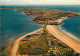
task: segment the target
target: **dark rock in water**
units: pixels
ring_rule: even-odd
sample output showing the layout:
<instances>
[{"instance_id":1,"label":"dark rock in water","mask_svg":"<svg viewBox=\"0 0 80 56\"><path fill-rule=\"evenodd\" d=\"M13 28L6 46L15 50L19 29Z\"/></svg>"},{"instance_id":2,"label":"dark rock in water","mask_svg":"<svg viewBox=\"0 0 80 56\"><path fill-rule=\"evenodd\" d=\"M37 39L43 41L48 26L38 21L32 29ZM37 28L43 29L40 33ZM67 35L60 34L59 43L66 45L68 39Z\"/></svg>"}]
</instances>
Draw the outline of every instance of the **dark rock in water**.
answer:
<instances>
[{"instance_id":1,"label":"dark rock in water","mask_svg":"<svg viewBox=\"0 0 80 56\"><path fill-rule=\"evenodd\" d=\"M6 47L1 47L0 52L4 51Z\"/></svg>"},{"instance_id":2,"label":"dark rock in water","mask_svg":"<svg viewBox=\"0 0 80 56\"><path fill-rule=\"evenodd\" d=\"M32 21L35 21L39 23L44 24L45 22L46 24L48 23L48 24L51 24L51 25L60 25L61 24L61 22L58 22L59 21L55 22L55 20L58 20L61 19L61 17L75 17L75 16L79 16L80 14L79 13L69 12L68 11L62 11L63 10L45 9L44 7L42 10L41 8L27 8L26 10L25 8L19 9L19 8L12 8L12 10L17 10L18 11L24 12L25 14L27 14L27 15L33 15L33 16L36 16L36 18L35 19L32 19ZM50 22L50 21L53 21L53 22ZM47 20L47 23L46 23ZM48 21L49 21L49 22Z\"/></svg>"}]
</instances>

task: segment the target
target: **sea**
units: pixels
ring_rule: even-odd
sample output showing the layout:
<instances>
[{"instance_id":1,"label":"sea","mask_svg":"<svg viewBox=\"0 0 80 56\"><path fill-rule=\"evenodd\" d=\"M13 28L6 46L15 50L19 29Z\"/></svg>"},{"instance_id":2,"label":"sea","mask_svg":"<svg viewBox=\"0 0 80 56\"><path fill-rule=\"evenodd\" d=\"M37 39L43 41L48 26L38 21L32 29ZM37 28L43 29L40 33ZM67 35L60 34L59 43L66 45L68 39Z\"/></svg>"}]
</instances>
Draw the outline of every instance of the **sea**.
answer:
<instances>
[{"instance_id":1,"label":"sea","mask_svg":"<svg viewBox=\"0 0 80 56\"><path fill-rule=\"evenodd\" d=\"M12 10L8 9L0 9L0 51L2 51L6 49L7 46L8 48L8 46L13 44L13 41L23 35L36 30L42 27L42 25L38 23L34 22L33 22L31 18L34 18L34 16L30 15L25 15L24 13L20 12L16 12ZM63 24L59 27L60 30L64 32L64 33L73 37L74 38L78 38L76 39L80 40L80 16L75 16L77 17L70 18L70 17L62 21ZM0 8L43 8L54 9L67 11L80 13L80 5L14 5L16 6L12 5L8 5L6 6L0 6Z\"/></svg>"}]
</instances>

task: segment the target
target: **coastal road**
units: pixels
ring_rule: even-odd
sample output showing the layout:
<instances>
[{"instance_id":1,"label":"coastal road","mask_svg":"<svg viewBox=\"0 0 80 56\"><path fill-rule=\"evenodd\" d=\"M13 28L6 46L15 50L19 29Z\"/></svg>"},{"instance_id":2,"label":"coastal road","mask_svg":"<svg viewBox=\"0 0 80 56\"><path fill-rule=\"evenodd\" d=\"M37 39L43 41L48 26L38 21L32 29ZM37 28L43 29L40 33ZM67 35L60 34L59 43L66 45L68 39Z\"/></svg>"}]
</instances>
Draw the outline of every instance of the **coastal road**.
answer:
<instances>
[{"instance_id":1,"label":"coastal road","mask_svg":"<svg viewBox=\"0 0 80 56\"><path fill-rule=\"evenodd\" d=\"M17 56L17 52L19 48L19 45L20 41L28 35L30 35L36 33L37 31L41 31L42 29L43 28L39 29L30 33L24 35L15 40L13 45L10 51L10 56Z\"/></svg>"},{"instance_id":2,"label":"coastal road","mask_svg":"<svg viewBox=\"0 0 80 56\"><path fill-rule=\"evenodd\" d=\"M80 53L80 42L79 42L71 37L67 35L66 35L58 30L57 27L58 26L52 25L47 25L47 27L46 27L49 33L50 33L55 37L67 45L73 49L77 52Z\"/></svg>"}]
</instances>

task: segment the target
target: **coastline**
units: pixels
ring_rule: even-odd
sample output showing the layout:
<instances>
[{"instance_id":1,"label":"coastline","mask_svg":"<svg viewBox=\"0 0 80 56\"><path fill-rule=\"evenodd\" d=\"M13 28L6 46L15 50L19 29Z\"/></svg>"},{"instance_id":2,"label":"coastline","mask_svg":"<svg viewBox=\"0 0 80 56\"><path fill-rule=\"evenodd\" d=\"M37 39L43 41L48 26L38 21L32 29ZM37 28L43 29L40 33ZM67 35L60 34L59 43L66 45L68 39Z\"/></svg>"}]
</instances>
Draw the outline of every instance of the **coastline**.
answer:
<instances>
[{"instance_id":1,"label":"coastline","mask_svg":"<svg viewBox=\"0 0 80 56\"><path fill-rule=\"evenodd\" d=\"M77 41L71 37L63 33L58 29L57 30L57 26L51 25L47 25L47 29L49 33L50 33L55 37L67 45L71 48L80 53L80 48L79 50L80 44L80 42ZM15 40L12 48L10 52L10 56L16 56L17 52L19 48L19 42L28 35L35 33L37 30L35 31L22 36ZM61 24L62 20L63 20L67 18L68 17L62 17L61 19L57 20L56 21L56 22L60 22Z\"/></svg>"},{"instance_id":2,"label":"coastline","mask_svg":"<svg viewBox=\"0 0 80 56\"><path fill-rule=\"evenodd\" d=\"M80 42L77 41L71 37L63 33L59 30L58 31L57 26L53 25L48 25L47 28L48 32L50 33L55 37L64 43L77 52L79 52L80 54L80 47L79 49L80 45Z\"/></svg>"},{"instance_id":3,"label":"coastline","mask_svg":"<svg viewBox=\"0 0 80 56\"><path fill-rule=\"evenodd\" d=\"M80 42L80 39L66 30L61 28L61 25L65 23L63 23L57 27L58 30L68 36L69 36L74 39ZM57 21L61 22L67 19L69 17L63 17Z\"/></svg>"},{"instance_id":4,"label":"coastline","mask_svg":"<svg viewBox=\"0 0 80 56\"><path fill-rule=\"evenodd\" d=\"M61 25L57 27L57 29L66 35L67 35L76 40L79 42L80 42L80 39L66 30L61 28Z\"/></svg>"},{"instance_id":5,"label":"coastline","mask_svg":"<svg viewBox=\"0 0 80 56\"><path fill-rule=\"evenodd\" d=\"M30 33L24 35L15 40L12 47L10 51L10 56L16 56L17 54L17 52L19 48L19 42L28 35L30 35L36 33L38 31L42 30L42 28L37 30L36 30Z\"/></svg>"},{"instance_id":6,"label":"coastline","mask_svg":"<svg viewBox=\"0 0 80 56\"><path fill-rule=\"evenodd\" d=\"M53 35L54 37L58 39L71 48L77 52L80 53L80 47L79 49L80 45L80 42L79 42L70 36L66 34L57 28L60 26L52 25L47 25L47 27L46 27L49 33ZM19 48L19 42L28 35L29 35L41 30L42 29L37 29L39 30L36 30L30 33L24 35L15 40L13 45L10 51L10 56L16 56L17 52ZM61 22L63 22L61 21L67 18L68 17L64 17L59 20L57 21Z\"/></svg>"},{"instance_id":7,"label":"coastline","mask_svg":"<svg viewBox=\"0 0 80 56\"><path fill-rule=\"evenodd\" d=\"M75 51L79 53L80 53L80 47L79 49L80 45L80 42L77 41L73 38L67 35L62 32L57 28L59 26L51 25L47 25L47 27L46 27L49 33L51 34L56 38L61 41L65 44L71 48ZM30 33L24 35L15 40L13 45L10 51L10 56L16 56L17 54L17 52L19 48L19 42L28 35L36 33L38 31L42 30L42 28L37 30L36 30Z\"/></svg>"},{"instance_id":8,"label":"coastline","mask_svg":"<svg viewBox=\"0 0 80 56\"><path fill-rule=\"evenodd\" d=\"M65 35L70 36L72 38L80 42L80 39L77 37L73 35L64 29L63 29L61 27L62 24L57 27L56 27L60 32L64 33ZM58 20L58 22L61 22L67 19L67 17L62 17L61 19ZM64 23L63 23L64 24Z\"/></svg>"}]
</instances>

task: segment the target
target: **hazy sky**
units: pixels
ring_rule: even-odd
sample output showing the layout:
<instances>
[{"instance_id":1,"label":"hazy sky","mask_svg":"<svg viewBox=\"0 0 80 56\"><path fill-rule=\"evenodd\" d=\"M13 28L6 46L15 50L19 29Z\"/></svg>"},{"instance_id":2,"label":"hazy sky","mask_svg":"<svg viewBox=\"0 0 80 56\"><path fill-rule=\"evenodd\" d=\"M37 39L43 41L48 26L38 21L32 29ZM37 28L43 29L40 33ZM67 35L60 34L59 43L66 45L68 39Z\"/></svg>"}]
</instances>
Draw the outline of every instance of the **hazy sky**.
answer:
<instances>
[{"instance_id":1,"label":"hazy sky","mask_svg":"<svg viewBox=\"0 0 80 56\"><path fill-rule=\"evenodd\" d=\"M80 5L80 0L0 0L0 4L3 5Z\"/></svg>"}]
</instances>

